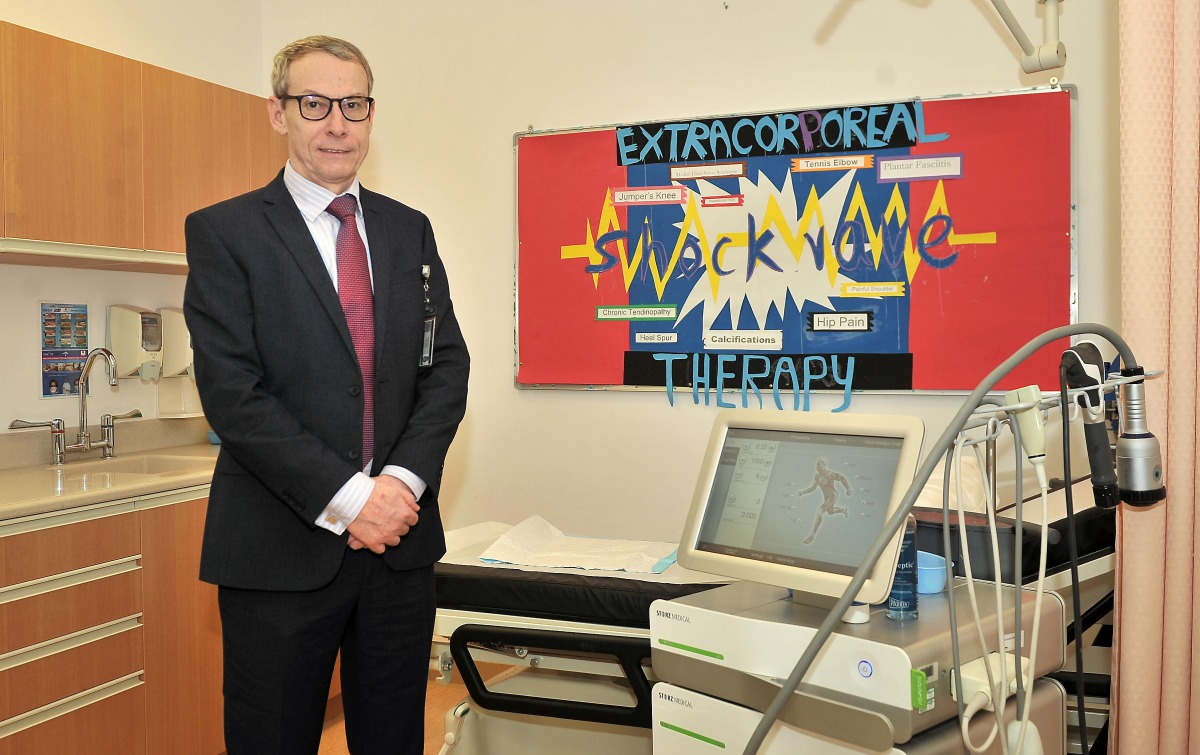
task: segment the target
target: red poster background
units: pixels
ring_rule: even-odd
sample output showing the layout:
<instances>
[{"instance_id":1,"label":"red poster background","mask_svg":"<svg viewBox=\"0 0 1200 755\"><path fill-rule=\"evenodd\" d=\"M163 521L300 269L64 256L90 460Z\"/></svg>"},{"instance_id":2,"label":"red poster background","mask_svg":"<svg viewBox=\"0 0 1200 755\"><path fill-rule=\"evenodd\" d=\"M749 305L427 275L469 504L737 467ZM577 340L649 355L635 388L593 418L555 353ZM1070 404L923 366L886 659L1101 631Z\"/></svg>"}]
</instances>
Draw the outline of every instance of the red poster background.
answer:
<instances>
[{"instance_id":1,"label":"red poster background","mask_svg":"<svg viewBox=\"0 0 1200 755\"><path fill-rule=\"evenodd\" d=\"M923 264L913 280L910 313L910 348L914 356L914 387L920 389L972 389L1002 361L1042 331L1070 323L1070 94L1064 91L1043 94L925 101L926 133L951 133L947 142L916 145L912 154L964 153L964 179L954 182L950 198L956 229L966 233L995 230L996 244L961 246L955 263L942 271ZM1013 371L999 386L1011 389L1033 383L1057 391L1059 358L1069 341L1045 347ZM928 208L936 182L912 182L910 207Z\"/></svg>"},{"instance_id":2,"label":"red poster background","mask_svg":"<svg viewBox=\"0 0 1200 755\"><path fill-rule=\"evenodd\" d=\"M629 328L625 322L597 322L594 308L604 305L624 305L630 302L618 275L601 275L597 289L591 276L580 273L584 260L562 261L561 245L583 242L589 228L596 230L608 188L625 186L625 169L617 165L612 129L571 133L565 138L522 137L518 146L518 329L519 347L518 382L524 384L621 385L623 378L623 354L629 343ZM618 209L621 228L627 227L625 211Z\"/></svg>"}]
</instances>

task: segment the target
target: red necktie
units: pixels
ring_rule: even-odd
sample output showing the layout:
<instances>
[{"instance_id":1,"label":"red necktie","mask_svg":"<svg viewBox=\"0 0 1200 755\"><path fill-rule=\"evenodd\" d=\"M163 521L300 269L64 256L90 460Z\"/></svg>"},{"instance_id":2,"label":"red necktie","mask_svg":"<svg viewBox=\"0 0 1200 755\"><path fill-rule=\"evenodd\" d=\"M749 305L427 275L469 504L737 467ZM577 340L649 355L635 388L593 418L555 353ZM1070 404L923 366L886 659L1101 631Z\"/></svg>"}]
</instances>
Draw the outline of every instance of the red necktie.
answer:
<instances>
[{"instance_id":1,"label":"red necktie","mask_svg":"<svg viewBox=\"0 0 1200 755\"><path fill-rule=\"evenodd\" d=\"M333 200L326 210L340 221L336 242L338 293L352 338L363 380L363 392L364 402L362 459L364 464L373 457L374 443L373 429L374 357L374 320L372 287L365 246L357 228L356 213L356 198L347 193Z\"/></svg>"}]
</instances>

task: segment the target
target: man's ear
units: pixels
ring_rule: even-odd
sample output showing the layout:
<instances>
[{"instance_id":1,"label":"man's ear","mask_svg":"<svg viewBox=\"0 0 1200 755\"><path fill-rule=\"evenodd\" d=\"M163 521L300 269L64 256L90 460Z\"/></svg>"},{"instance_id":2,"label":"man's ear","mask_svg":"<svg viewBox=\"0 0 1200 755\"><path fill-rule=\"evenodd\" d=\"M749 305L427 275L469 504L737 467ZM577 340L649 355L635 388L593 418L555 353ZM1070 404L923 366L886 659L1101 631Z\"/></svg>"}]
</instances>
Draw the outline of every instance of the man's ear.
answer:
<instances>
[{"instance_id":1,"label":"man's ear","mask_svg":"<svg viewBox=\"0 0 1200 755\"><path fill-rule=\"evenodd\" d=\"M272 126L276 131L282 135L287 135L287 125L283 110L284 104L277 98L273 96L267 100L267 110L269 119Z\"/></svg>"}]
</instances>

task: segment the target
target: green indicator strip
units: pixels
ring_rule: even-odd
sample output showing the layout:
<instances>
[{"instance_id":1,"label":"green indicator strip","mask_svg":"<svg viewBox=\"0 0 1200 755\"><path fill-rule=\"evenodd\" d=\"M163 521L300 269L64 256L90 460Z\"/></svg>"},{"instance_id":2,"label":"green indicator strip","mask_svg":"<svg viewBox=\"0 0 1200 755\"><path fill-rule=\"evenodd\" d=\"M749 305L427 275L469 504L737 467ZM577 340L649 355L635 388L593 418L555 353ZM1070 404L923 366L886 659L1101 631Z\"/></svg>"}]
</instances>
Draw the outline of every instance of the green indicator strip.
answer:
<instances>
[{"instance_id":1,"label":"green indicator strip","mask_svg":"<svg viewBox=\"0 0 1200 755\"><path fill-rule=\"evenodd\" d=\"M928 706L927 689L927 678L925 672L920 669L912 669L910 673L910 684L911 704L914 709L921 711L925 710Z\"/></svg>"},{"instance_id":2,"label":"green indicator strip","mask_svg":"<svg viewBox=\"0 0 1200 755\"><path fill-rule=\"evenodd\" d=\"M690 737L702 742L722 749L726 748L725 743L702 735L692 731L664 722L660 722L661 726L667 729Z\"/></svg>"},{"instance_id":3,"label":"green indicator strip","mask_svg":"<svg viewBox=\"0 0 1200 755\"><path fill-rule=\"evenodd\" d=\"M705 650L660 638L658 642L663 645L684 651L718 660L724 660L725 656L719 653Z\"/></svg>"}]
</instances>

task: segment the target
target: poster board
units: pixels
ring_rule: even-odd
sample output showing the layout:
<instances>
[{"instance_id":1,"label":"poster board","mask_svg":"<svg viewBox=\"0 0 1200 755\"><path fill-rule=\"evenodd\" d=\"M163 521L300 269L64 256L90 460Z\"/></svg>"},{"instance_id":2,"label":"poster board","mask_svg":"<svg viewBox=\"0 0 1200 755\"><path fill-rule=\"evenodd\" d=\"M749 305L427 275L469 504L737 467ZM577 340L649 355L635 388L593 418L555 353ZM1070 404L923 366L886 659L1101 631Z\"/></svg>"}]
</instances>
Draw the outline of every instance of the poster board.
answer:
<instances>
[{"instance_id":1,"label":"poster board","mask_svg":"<svg viewBox=\"0 0 1200 755\"><path fill-rule=\"evenodd\" d=\"M1042 331L1073 321L1071 154L1071 92L1058 87L1001 94L822 108L517 134L517 385L521 387L656 387L671 390L808 390L970 390L1003 359ZM1013 372L1000 386L1056 385L1060 350L1050 346Z\"/></svg>"}]
</instances>

